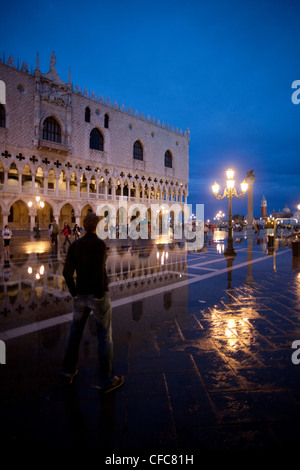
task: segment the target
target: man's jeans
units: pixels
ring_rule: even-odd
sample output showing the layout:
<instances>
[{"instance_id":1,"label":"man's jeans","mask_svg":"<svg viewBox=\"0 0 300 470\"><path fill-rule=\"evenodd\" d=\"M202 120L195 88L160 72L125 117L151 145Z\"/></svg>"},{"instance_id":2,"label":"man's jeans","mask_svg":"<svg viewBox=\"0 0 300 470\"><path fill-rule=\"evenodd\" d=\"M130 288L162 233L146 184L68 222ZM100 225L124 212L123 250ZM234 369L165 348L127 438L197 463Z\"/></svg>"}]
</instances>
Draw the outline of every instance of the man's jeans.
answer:
<instances>
[{"instance_id":1,"label":"man's jeans","mask_svg":"<svg viewBox=\"0 0 300 470\"><path fill-rule=\"evenodd\" d=\"M103 386L111 381L114 376L113 355L112 328L112 310L110 296L110 292L105 292L104 298L98 299L91 295L78 295L74 300L73 320L71 326L66 352L63 365L63 369L65 373L74 373L76 369L79 353L79 349L82 336L85 325L91 311L93 311L96 321L98 342L99 374L100 386Z\"/></svg>"}]
</instances>

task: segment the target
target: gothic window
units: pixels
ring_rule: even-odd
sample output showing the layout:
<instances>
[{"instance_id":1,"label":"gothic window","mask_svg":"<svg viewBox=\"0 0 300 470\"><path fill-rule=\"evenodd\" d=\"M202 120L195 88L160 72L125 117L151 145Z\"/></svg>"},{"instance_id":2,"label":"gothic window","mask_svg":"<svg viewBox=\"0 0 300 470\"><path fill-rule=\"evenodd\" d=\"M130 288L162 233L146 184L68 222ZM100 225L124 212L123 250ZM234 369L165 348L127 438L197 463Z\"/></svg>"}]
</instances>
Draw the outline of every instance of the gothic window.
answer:
<instances>
[{"instance_id":1,"label":"gothic window","mask_svg":"<svg viewBox=\"0 0 300 470\"><path fill-rule=\"evenodd\" d=\"M100 131L96 128L93 128L90 134L90 148L92 149L99 150L103 151L103 137Z\"/></svg>"},{"instance_id":2,"label":"gothic window","mask_svg":"<svg viewBox=\"0 0 300 470\"><path fill-rule=\"evenodd\" d=\"M133 146L133 158L139 160L143 160L143 149L141 143L138 141L136 141Z\"/></svg>"},{"instance_id":3,"label":"gothic window","mask_svg":"<svg viewBox=\"0 0 300 470\"><path fill-rule=\"evenodd\" d=\"M165 167L172 168L172 155L170 151L168 149L165 153Z\"/></svg>"},{"instance_id":4,"label":"gothic window","mask_svg":"<svg viewBox=\"0 0 300 470\"><path fill-rule=\"evenodd\" d=\"M90 122L90 109L91 108L87 107L85 109L85 122Z\"/></svg>"},{"instance_id":5,"label":"gothic window","mask_svg":"<svg viewBox=\"0 0 300 470\"><path fill-rule=\"evenodd\" d=\"M3 105L1 103L0 106L0 127L6 128L5 127L5 109Z\"/></svg>"},{"instance_id":6,"label":"gothic window","mask_svg":"<svg viewBox=\"0 0 300 470\"><path fill-rule=\"evenodd\" d=\"M108 129L109 127L109 115L107 114L105 114L104 119L104 127Z\"/></svg>"},{"instance_id":7,"label":"gothic window","mask_svg":"<svg viewBox=\"0 0 300 470\"><path fill-rule=\"evenodd\" d=\"M56 120L56 119L51 116L47 118L46 118L43 125L43 139L49 141L55 142L57 143L61 143L61 128L59 124Z\"/></svg>"}]
</instances>

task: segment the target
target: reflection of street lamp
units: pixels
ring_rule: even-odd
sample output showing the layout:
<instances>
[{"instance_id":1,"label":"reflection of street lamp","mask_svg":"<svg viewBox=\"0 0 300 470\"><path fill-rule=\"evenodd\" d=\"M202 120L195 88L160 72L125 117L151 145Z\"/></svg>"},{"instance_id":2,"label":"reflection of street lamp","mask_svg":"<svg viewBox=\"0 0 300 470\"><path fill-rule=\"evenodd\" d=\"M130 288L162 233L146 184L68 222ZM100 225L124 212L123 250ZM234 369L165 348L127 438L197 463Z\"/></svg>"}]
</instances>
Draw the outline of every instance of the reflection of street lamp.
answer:
<instances>
[{"instance_id":1,"label":"reflection of street lamp","mask_svg":"<svg viewBox=\"0 0 300 470\"><path fill-rule=\"evenodd\" d=\"M42 265L36 270L35 277L38 281L40 278L44 273L44 265ZM27 270L28 274L33 274L33 269L30 265Z\"/></svg>"},{"instance_id":2,"label":"reflection of street lamp","mask_svg":"<svg viewBox=\"0 0 300 470\"><path fill-rule=\"evenodd\" d=\"M28 203L28 207L31 208L31 207L36 208L37 212L37 220L36 233L34 237L35 238L39 238L41 237L40 233L39 224L39 209L44 207L44 202L40 200L40 196L37 196L35 205L34 206L32 201L29 201Z\"/></svg>"},{"instance_id":3,"label":"reflection of street lamp","mask_svg":"<svg viewBox=\"0 0 300 470\"><path fill-rule=\"evenodd\" d=\"M227 196L229 199L228 227L228 240L227 247L224 253L225 256L235 256L236 254L233 248L232 225L232 211L231 204L232 206L231 200L234 195L239 198L243 198L248 188L248 183L244 180L241 184L242 194L237 194L234 184L235 183L233 179L234 173L232 169L226 171L227 177L227 185L224 191L223 196L218 194L219 186L216 182L212 185L212 189L215 196L218 200L222 199Z\"/></svg>"}]
</instances>

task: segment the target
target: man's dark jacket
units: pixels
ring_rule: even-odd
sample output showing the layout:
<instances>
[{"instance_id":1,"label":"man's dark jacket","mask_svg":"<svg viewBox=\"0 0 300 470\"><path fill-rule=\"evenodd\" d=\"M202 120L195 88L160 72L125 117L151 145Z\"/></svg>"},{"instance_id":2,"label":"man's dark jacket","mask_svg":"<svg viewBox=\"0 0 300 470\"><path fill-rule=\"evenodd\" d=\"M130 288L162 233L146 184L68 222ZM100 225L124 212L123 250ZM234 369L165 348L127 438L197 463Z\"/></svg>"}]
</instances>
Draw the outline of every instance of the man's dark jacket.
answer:
<instances>
[{"instance_id":1,"label":"man's dark jacket","mask_svg":"<svg viewBox=\"0 0 300 470\"><path fill-rule=\"evenodd\" d=\"M86 233L84 237L73 242L70 246L67 255L65 265L63 270L63 274L70 292L73 297L79 295L93 295L97 298L102 298L108 289L108 281L106 271L106 245L103 240L99 239L97 235L93 233ZM73 276L76 271L76 283Z\"/></svg>"}]
</instances>

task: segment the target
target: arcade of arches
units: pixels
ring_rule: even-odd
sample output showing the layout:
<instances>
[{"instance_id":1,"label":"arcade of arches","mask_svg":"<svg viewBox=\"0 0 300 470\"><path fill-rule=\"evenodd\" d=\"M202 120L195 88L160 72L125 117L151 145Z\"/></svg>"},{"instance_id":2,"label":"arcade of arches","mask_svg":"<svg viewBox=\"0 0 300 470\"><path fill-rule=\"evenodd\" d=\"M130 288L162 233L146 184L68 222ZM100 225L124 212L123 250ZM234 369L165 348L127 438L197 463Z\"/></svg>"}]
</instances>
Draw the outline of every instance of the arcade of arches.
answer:
<instances>
[{"instance_id":1,"label":"arcade of arches","mask_svg":"<svg viewBox=\"0 0 300 470\"><path fill-rule=\"evenodd\" d=\"M84 216L89 212L96 212L97 206L107 204L115 207L116 215L114 222L119 225L128 223L139 214L132 214L126 219L126 215L118 205L120 201L126 201L128 208L136 203L143 204L148 208L154 203L159 205L166 204L170 206L175 203L183 207L188 191L178 181L154 180L138 175L126 175L122 172L117 176L113 177L109 175L107 171L96 172L60 171L53 168L47 169L43 166L34 166L24 162L22 167L14 160L6 166L0 162L0 192L4 197L0 199L0 221L1 227L8 222L12 230L29 230L33 231L38 223L40 230L47 230L54 218L61 228L66 221L71 227L76 223L82 227ZM37 195L44 203L44 207L38 209L34 203ZM162 227L163 223L163 213L158 213L157 223ZM147 210L147 220L151 223L151 211ZM176 225L176 220L171 212L172 223ZM33 201L32 207L27 206L29 201Z\"/></svg>"}]
</instances>

